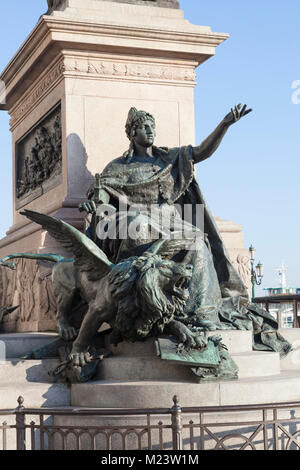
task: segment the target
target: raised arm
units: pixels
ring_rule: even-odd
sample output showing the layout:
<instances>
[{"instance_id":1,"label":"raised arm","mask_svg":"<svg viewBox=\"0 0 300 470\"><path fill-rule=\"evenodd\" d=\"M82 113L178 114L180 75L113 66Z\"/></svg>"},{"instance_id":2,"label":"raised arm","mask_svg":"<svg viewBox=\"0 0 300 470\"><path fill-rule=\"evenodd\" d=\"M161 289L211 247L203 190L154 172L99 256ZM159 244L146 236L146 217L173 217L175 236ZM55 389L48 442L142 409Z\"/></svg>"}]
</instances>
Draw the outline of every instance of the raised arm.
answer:
<instances>
[{"instance_id":1,"label":"raised arm","mask_svg":"<svg viewBox=\"0 0 300 470\"><path fill-rule=\"evenodd\" d=\"M196 164L208 158L216 151L219 146L229 127L251 112L253 109L247 109L247 105L242 106L240 103L239 105L231 109L231 112L227 115L225 117L217 127L198 147L194 147L193 151L194 161Z\"/></svg>"}]
</instances>

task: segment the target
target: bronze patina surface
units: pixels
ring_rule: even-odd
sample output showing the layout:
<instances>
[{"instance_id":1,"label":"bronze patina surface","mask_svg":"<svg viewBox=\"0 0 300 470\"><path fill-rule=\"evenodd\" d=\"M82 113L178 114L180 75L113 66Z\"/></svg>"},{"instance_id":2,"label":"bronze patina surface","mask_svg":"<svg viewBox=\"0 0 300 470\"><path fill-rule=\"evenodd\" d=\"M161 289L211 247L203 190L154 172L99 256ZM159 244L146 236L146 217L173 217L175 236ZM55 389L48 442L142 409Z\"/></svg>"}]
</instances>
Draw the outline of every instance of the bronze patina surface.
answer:
<instances>
[{"instance_id":1,"label":"bronze patina surface","mask_svg":"<svg viewBox=\"0 0 300 470\"><path fill-rule=\"evenodd\" d=\"M61 107L59 106L52 111L25 136L16 144L16 167L17 179L16 188L17 210L61 183L62 179L62 142L61 119Z\"/></svg>"},{"instance_id":2,"label":"bronze patina surface","mask_svg":"<svg viewBox=\"0 0 300 470\"><path fill-rule=\"evenodd\" d=\"M207 206L194 176L194 165L210 157L219 146L229 127L251 112L246 106L238 105L231 110L208 137L198 146L186 146L178 148L155 147L155 118L145 111L130 108L125 128L130 143L129 148L122 156L112 161L96 179L88 193L88 199L79 209L86 212L86 234L82 233L62 220L25 209L23 215L37 223L74 255L74 259L62 259L58 255L18 254L7 257L2 262L17 258L44 259L56 263L53 274L54 289L57 300L57 319L61 337L68 343L65 350L69 351L60 370L64 370L65 378L72 381L85 381L92 377L90 371L83 372L89 364L106 356L97 341L97 332L104 322L112 327L112 343L142 341L149 337L167 336L175 339L182 358L200 380L228 379L237 377L237 367L218 337L209 339L204 336L206 331L233 329L253 331L253 349L279 352L284 357L292 347L278 332L278 324L268 312L250 303L245 285L231 262L215 222ZM204 210L204 226L200 225L196 215L199 204ZM218 365L205 362L205 355L221 358ZM139 227L134 237L129 231L124 235L124 221L127 227ZM190 219L186 220L184 212L185 207L189 207ZM167 351L165 358L171 357Z\"/></svg>"}]
</instances>

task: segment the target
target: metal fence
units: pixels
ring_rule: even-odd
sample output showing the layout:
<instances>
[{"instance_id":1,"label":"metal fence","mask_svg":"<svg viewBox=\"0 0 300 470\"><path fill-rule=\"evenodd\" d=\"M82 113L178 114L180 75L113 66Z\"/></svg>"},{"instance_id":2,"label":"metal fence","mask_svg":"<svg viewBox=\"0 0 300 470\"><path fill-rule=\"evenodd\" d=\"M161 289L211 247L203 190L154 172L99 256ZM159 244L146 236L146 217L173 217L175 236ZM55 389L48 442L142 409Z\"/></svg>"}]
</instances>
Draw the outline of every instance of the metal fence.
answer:
<instances>
[{"instance_id":1,"label":"metal fence","mask_svg":"<svg viewBox=\"0 0 300 470\"><path fill-rule=\"evenodd\" d=\"M23 398L19 397L16 410L1 410L0 415L4 420L0 426L0 440L2 449L31 450L208 450L300 450L300 402L262 405L181 408L177 397L173 397L173 406L169 409L119 409L47 408L35 409L25 408Z\"/></svg>"}]
</instances>

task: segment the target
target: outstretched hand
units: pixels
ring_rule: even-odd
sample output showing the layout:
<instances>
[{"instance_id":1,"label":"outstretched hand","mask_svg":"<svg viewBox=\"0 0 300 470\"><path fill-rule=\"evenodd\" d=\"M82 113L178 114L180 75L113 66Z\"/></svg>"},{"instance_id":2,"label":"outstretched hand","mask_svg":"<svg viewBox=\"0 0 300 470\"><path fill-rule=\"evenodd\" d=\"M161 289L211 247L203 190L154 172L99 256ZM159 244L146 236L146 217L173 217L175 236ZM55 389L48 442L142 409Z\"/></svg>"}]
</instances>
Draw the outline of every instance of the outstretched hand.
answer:
<instances>
[{"instance_id":1,"label":"outstretched hand","mask_svg":"<svg viewBox=\"0 0 300 470\"><path fill-rule=\"evenodd\" d=\"M229 126L240 120L243 117L252 112L252 109L247 109L247 105L242 106L242 104L240 104L231 109L231 112L227 115L225 117L223 121L225 124Z\"/></svg>"}]
</instances>

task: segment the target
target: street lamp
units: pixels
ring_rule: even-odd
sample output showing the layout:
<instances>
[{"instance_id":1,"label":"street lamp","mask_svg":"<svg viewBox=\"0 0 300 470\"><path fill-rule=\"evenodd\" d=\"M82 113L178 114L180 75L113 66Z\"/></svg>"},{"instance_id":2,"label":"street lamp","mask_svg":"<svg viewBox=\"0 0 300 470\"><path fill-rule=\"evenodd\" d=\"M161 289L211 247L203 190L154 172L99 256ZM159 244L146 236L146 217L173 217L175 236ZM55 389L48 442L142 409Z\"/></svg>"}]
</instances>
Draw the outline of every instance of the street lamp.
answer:
<instances>
[{"instance_id":1,"label":"street lamp","mask_svg":"<svg viewBox=\"0 0 300 470\"><path fill-rule=\"evenodd\" d=\"M251 266L251 274L252 294L252 302L254 302L255 298L255 285L259 286L262 284L262 280L264 276L264 265L260 262L258 263L256 267L254 267L256 251L254 247L251 245L249 249Z\"/></svg>"}]
</instances>

